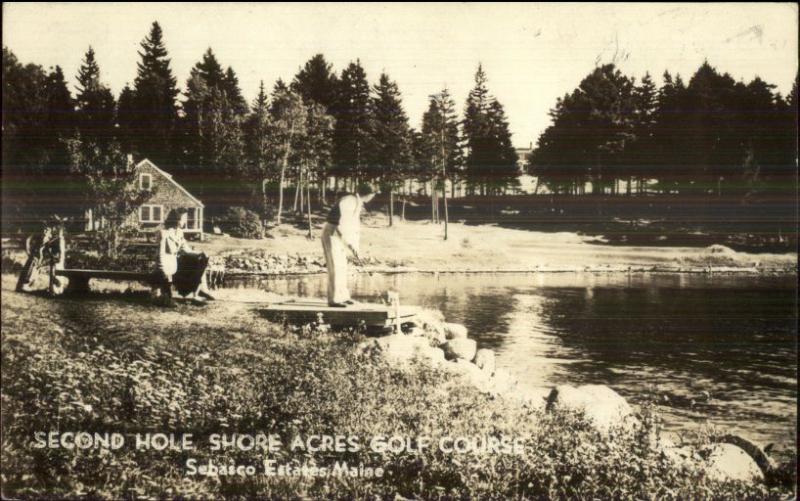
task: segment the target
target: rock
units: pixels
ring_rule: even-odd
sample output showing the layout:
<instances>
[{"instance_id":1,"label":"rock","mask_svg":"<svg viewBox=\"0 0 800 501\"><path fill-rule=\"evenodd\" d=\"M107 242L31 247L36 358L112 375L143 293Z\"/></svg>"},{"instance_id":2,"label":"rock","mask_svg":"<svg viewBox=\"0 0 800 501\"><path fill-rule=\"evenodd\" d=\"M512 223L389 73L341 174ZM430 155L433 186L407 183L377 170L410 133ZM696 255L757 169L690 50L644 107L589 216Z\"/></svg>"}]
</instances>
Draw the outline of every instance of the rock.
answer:
<instances>
[{"instance_id":1,"label":"rock","mask_svg":"<svg viewBox=\"0 0 800 501\"><path fill-rule=\"evenodd\" d=\"M456 339L462 339L467 338L468 332L466 327L460 324L453 323L449 323L445 322L443 326L445 334L447 340Z\"/></svg>"},{"instance_id":2,"label":"rock","mask_svg":"<svg viewBox=\"0 0 800 501\"><path fill-rule=\"evenodd\" d=\"M466 382L477 388L480 391L490 393L491 385L491 376L477 367L477 366L465 359L460 358L446 363L441 367L449 372L459 375L464 378Z\"/></svg>"},{"instance_id":3,"label":"rock","mask_svg":"<svg viewBox=\"0 0 800 501\"><path fill-rule=\"evenodd\" d=\"M727 434L717 439L717 443L725 443L734 445L745 451L756 463L765 475L777 468L777 463L758 445L740 436L731 434Z\"/></svg>"},{"instance_id":4,"label":"rock","mask_svg":"<svg viewBox=\"0 0 800 501\"><path fill-rule=\"evenodd\" d=\"M673 445L667 445L659 449L662 455L675 466L693 469L697 464L697 459L699 459L691 448L686 446L680 447Z\"/></svg>"},{"instance_id":5,"label":"rock","mask_svg":"<svg viewBox=\"0 0 800 501\"><path fill-rule=\"evenodd\" d=\"M444 334L434 329L426 329L422 327L415 324L406 330L408 335L417 336L423 337L429 340L433 346L438 346L442 345L445 341Z\"/></svg>"},{"instance_id":6,"label":"rock","mask_svg":"<svg viewBox=\"0 0 800 501\"><path fill-rule=\"evenodd\" d=\"M495 369L495 355L492 349L478 349L474 358L473 362L477 367L490 373L490 374L494 373Z\"/></svg>"},{"instance_id":7,"label":"rock","mask_svg":"<svg viewBox=\"0 0 800 501\"><path fill-rule=\"evenodd\" d=\"M477 344L475 340L464 338L460 338L458 339L452 339L446 342L442 347L444 350L445 355L448 360L451 360L459 358L469 361L474 358L477 350Z\"/></svg>"},{"instance_id":8,"label":"rock","mask_svg":"<svg viewBox=\"0 0 800 501\"><path fill-rule=\"evenodd\" d=\"M735 445L727 443L716 443L699 451L705 458L703 465L706 474L711 480L724 481L728 480L749 482L756 481L762 481L764 477L762 470L751 456L741 448Z\"/></svg>"},{"instance_id":9,"label":"rock","mask_svg":"<svg viewBox=\"0 0 800 501\"><path fill-rule=\"evenodd\" d=\"M604 385L585 385L577 388L563 384L553 389L547 399L546 411L551 411L557 409L563 409L573 411L583 412L588 421L593 424L598 431L607 432L614 428L622 428L629 431L637 421L632 409L625 399L610 388Z\"/></svg>"},{"instance_id":10,"label":"rock","mask_svg":"<svg viewBox=\"0 0 800 501\"><path fill-rule=\"evenodd\" d=\"M496 368L491 379L491 389L492 393L497 394L513 395L517 388L517 380L511 376L507 370L500 368Z\"/></svg>"},{"instance_id":11,"label":"rock","mask_svg":"<svg viewBox=\"0 0 800 501\"><path fill-rule=\"evenodd\" d=\"M382 355L391 361L400 363L408 361L418 355L420 351L430 347L426 339L421 337L398 334L380 337L376 342L380 350Z\"/></svg>"},{"instance_id":12,"label":"rock","mask_svg":"<svg viewBox=\"0 0 800 501\"><path fill-rule=\"evenodd\" d=\"M445 358L444 353L441 349L431 346L429 340L423 336L413 336L402 334L397 334L382 337L374 341L374 345L379 349L381 354L389 361L397 363L404 363L416 358L422 359L426 360L434 365L438 365L445 362Z\"/></svg>"},{"instance_id":13,"label":"rock","mask_svg":"<svg viewBox=\"0 0 800 501\"><path fill-rule=\"evenodd\" d=\"M526 407L537 410L541 412L545 412L549 396L552 391L550 388L540 387L534 387L518 386L510 397L522 403Z\"/></svg>"}]
</instances>

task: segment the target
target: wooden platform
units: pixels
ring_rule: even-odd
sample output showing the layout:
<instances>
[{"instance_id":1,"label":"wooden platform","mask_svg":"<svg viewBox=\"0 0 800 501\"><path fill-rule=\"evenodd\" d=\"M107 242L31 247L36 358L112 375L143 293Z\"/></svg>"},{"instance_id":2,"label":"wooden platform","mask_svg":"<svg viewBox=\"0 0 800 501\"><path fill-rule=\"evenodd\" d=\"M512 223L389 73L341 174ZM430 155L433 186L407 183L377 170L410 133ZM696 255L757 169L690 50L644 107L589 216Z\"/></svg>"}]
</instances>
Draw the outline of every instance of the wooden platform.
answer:
<instances>
[{"instance_id":1,"label":"wooden platform","mask_svg":"<svg viewBox=\"0 0 800 501\"><path fill-rule=\"evenodd\" d=\"M419 312L419 308L412 306L399 306L397 316L394 307L382 304L366 303L357 303L344 308L328 306L327 301L308 298L309 299L293 299L271 304L263 311L266 317L277 321L284 319L290 323L303 324L316 321L321 313L324 322L337 327L359 326L362 322L369 328L383 328L412 321Z\"/></svg>"}]
</instances>

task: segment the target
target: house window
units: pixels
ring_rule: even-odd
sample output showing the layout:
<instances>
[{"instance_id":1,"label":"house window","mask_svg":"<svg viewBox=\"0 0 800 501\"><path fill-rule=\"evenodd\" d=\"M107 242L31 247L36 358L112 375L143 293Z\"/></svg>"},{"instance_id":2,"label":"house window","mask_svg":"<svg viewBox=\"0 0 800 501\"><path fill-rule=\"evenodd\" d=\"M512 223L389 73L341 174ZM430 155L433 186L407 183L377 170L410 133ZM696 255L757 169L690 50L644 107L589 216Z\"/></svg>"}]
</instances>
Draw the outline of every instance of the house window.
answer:
<instances>
[{"instance_id":1,"label":"house window","mask_svg":"<svg viewBox=\"0 0 800 501\"><path fill-rule=\"evenodd\" d=\"M140 222L145 223L159 223L163 221L163 207L160 205L142 205L139 210L139 216Z\"/></svg>"},{"instance_id":2,"label":"house window","mask_svg":"<svg viewBox=\"0 0 800 501\"><path fill-rule=\"evenodd\" d=\"M187 213L187 229L197 229L197 219L196 215L197 213L196 208L188 208Z\"/></svg>"},{"instance_id":3,"label":"house window","mask_svg":"<svg viewBox=\"0 0 800 501\"><path fill-rule=\"evenodd\" d=\"M152 178L151 174L145 173L140 173L139 179L140 189L145 190L151 190L152 184Z\"/></svg>"}]
</instances>

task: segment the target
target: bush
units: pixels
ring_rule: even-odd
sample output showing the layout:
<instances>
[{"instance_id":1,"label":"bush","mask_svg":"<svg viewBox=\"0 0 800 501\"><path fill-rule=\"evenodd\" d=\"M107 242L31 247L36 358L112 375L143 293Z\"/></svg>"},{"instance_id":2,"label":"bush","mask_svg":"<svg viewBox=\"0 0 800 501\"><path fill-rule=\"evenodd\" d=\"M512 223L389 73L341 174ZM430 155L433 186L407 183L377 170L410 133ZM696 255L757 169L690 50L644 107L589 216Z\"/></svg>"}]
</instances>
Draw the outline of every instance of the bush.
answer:
<instances>
[{"instance_id":1,"label":"bush","mask_svg":"<svg viewBox=\"0 0 800 501\"><path fill-rule=\"evenodd\" d=\"M2 343L2 478L5 496L36 499L41 497L148 498L380 498L573 499L745 499L778 498L785 493L761 486L714 482L696 470L683 470L669 463L649 446L647 429L635 436L599 436L579 414L561 413L541 414L487 398L440 370L414 363L406 370L387 365L378 355L352 350L362 337L357 333L326 333L317 328L280 328L247 311L178 309L181 321L163 320L161 311L117 300L94 301L95 315L74 315L84 304L68 298L55 304L20 295L4 295ZM445 454L433 446L420 453L362 450L332 454L314 454L284 449L270 456L282 463L329 462L333 460L384 467L390 474L380 478L234 477L223 479L185 476L186 452L166 450L160 453L123 448L110 454L102 449L34 449L29 446L34 432L54 430L193 433L199 448L190 454L201 463L260 465L261 455L234 449L212 452L207 447L208 433L256 431L279 434L286 445L296 436L325 435L467 437L490 435L523 438L525 454Z\"/></svg>"},{"instance_id":2,"label":"bush","mask_svg":"<svg viewBox=\"0 0 800 501\"><path fill-rule=\"evenodd\" d=\"M231 207L226 211L220 225L223 231L235 237L241 238L260 239L264 237L264 230L258 214L242 207Z\"/></svg>"}]
</instances>

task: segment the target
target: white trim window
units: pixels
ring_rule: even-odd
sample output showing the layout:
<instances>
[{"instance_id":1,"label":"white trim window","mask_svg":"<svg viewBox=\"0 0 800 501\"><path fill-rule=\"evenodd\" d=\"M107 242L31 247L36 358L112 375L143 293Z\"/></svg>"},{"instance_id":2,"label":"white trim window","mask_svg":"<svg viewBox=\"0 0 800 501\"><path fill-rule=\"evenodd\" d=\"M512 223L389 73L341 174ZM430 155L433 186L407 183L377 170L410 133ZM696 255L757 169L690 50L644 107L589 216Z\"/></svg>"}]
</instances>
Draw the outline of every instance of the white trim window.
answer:
<instances>
[{"instance_id":1,"label":"white trim window","mask_svg":"<svg viewBox=\"0 0 800 501\"><path fill-rule=\"evenodd\" d=\"M159 223L163 221L164 214L163 205L155 205L149 204L140 206L139 211L139 221L143 223Z\"/></svg>"},{"instance_id":2,"label":"white trim window","mask_svg":"<svg viewBox=\"0 0 800 501\"><path fill-rule=\"evenodd\" d=\"M139 185L140 189L148 191L152 190L152 175L148 173L140 173L139 178Z\"/></svg>"}]
</instances>

